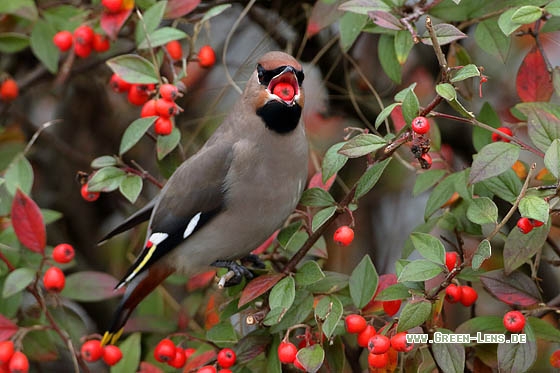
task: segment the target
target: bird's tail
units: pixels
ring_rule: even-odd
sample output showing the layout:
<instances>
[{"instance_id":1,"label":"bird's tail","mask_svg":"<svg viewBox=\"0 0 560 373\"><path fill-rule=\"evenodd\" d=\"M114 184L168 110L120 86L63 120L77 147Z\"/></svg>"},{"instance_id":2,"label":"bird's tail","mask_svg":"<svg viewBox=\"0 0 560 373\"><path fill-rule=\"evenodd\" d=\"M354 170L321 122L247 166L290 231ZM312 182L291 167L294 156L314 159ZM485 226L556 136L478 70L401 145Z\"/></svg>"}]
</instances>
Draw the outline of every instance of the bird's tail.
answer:
<instances>
[{"instance_id":1,"label":"bird's tail","mask_svg":"<svg viewBox=\"0 0 560 373\"><path fill-rule=\"evenodd\" d=\"M165 268L158 266L153 266L141 273L128 284L127 289L115 313L110 328L104 334L101 342L102 346L116 343L122 334L125 324L135 308L142 300L170 275L175 271L169 268Z\"/></svg>"}]
</instances>

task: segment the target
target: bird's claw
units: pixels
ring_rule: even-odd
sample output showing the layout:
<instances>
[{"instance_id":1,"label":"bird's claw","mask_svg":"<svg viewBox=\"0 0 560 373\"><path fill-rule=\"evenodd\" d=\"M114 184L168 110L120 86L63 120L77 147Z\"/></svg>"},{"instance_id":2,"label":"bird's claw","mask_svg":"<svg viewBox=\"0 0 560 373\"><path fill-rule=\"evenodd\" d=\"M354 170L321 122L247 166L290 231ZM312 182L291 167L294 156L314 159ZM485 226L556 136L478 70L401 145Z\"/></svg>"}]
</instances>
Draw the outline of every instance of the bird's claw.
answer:
<instances>
[{"instance_id":1,"label":"bird's claw","mask_svg":"<svg viewBox=\"0 0 560 373\"><path fill-rule=\"evenodd\" d=\"M221 288L225 287L229 287L237 285L242 282L243 276L249 280L253 278L254 276L250 270L234 261L224 260L219 260L212 263L211 265L216 267L225 268L229 270L225 275L221 276L221 277L217 285Z\"/></svg>"}]
</instances>

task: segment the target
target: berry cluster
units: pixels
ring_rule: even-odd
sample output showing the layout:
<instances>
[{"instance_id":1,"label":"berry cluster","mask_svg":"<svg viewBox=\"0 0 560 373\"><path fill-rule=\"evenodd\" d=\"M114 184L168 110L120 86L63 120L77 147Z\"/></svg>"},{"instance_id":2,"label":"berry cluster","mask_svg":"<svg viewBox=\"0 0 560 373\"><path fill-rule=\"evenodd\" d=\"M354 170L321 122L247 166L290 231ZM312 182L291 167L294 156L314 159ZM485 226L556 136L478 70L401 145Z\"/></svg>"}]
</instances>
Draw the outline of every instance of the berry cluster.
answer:
<instances>
[{"instance_id":1,"label":"berry cluster","mask_svg":"<svg viewBox=\"0 0 560 373\"><path fill-rule=\"evenodd\" d=\"M71 49L74 44L74 54L81 58L86 58L91 54L92 50L101 53L110 49L110 42L106 36L94 32L90 26L86 25L81 25L75 29L73 34L69 31L66 30L56 33L53 38L53 42L61 52L65 52Z\"/></svg>"},{"instance_id":2,"label":"berry cluster","mask_svg":"<svg viewBox=\"0 0 560 373\"><path fill-rule=\"evenodd\" d=\"M523 234L527 234L533 230L533 228L538 228L545 224L541 221L532 219L525 217L521 217L517 222L517 226L519 229Z\"/></svg>"},{"instance_id":3,"label":"berry cluster","mask_svg":"<svg viewBox=\"0 0 560 373\"><path fill-rule=\"evenodd\" d=\"M23 352L15 350L14 344L11 340L0 342L0 372L19 373L27 373L29 370L29 362L27 356Z\"/></svg>"},{"instance_id":4,"label":"berry cluster","mask_svg":"<svg viewBox=\"0 0 560 373\"><path fill-rule=\"evenodd\" d=\"M19 93L19 89L18 85L15 80L11 78L6 78L0 85L0 99L7 102L15 100L18 97Z\"/></svg>"},{"instance_id":5,"label":"berry cluster","mask_svg":"<svg viewBox=\"0 0 560 373\"><path fill-rule=\"evenodd\" d=\"M46 270L43 276L43 283L46 290L50 292L57 293L61 292L64 288L65 284L65 276L62 270L56 266L52 266ZM75 252L73 247L68 244L64 243L56 246L53 250L52 255L52 259L56 262L62 264L68 263L74 258Z\"/></svg>"},{"instance_id":6,"label":"berry cluster","mask_svg":"<svg viewBox=\"0 0 560 373\"><path fill-rule=\"evenodd\" d=\"M101 346L101 340L89 340L84 343L81 348L81 355L83 359L87 362L96 362L102 358L107 365L112 366L118 363L122 358L123 354L119 347L112 345Z\"/></svg>"},{"instance_id":7,"label":"berry cluster","mask_svg":"<svg viewBox=\"0 0 560 373\"><path fill-rule=\"evenodd\" d=\"M428 120L423 116L418 116L413 119L411 123L411 127L413 132L413 142L411 150L414 155L418 160L420 164L423 169L429 169L432 164L432 158L428 153L430 149L430 139L426 136L430 130L430 124Z\"/></svg>"},{"instance_id":8,"label":"berry cluster","mask_svg":"<svg viewBox=\"0 0 560 373\"><path fill-rule=\"evenodd\" d=\"M154 357L159 362L165 363L170 366L178 369L183 368L188 360L196 351L194 348L183 348L175 345L175 343L170 339L166 338L159 342L154 350ZM219 373L228 373L232 372L228 368L232 367L236 361L236 354L231 348L224 348L218 352L217 359L217 363L222 368ZM211 372L216 373L216 368L213 366L204 366L199 369L197 373Z\"/></svg>"},{"instance_id":9,"label":"berry cluster","mask_svg":"<svg viewBox=\"0 0 560 373\"><path fill-rule=\"evenodd\" d=\"M492 133L491 138L493 142L497 142L502 141L500 142L505 142L509 143L511 141L508 139L503 137L497 133ZM512 130L510 128L506 127L498 127L497 130L509 136L513 136Z\"/></svg>"},{"instance_id":10,"label":"berry cluster","mask_svg":"<svg viewBox=\"0 0 560 373\"><path fill-rule=\"evenodd\" d=\"M353 241L354 237L354 233L353 229L348 226L341 226L334 232L333 236L333 240L338 244L342 246L346 246L350 245Z\"/></svg>"},{"instance_id":11,"label":"berry cluster","mask_svg":"<svg viewBox=\"0 0 560 373\"><path fill-rule=\"evenodd\" d=\"M469 307L475 303L478 297L476 290L469 286L458 286L454 284L450 284L446 289L445 294L446 292L445 298L448 302L453 303L461 302L462 306Z\"/></svg>"},{"instance_id":12,"label":"berry cluster","mask_svg":"<svg viewBox=\"0 0 560 373\"><path fill-rule=\"evenodd\" d=\"M176 105L175 101L180 95L178 88L174 85L170 84L162 84L159 88L159 99L152 99L147 101L143 106L141 112L141 117L145 117L158 116L158 118L154 124L154 130L156 134L164 136L169 135L173 129L173 121L170 119L181 111L180 107Z\"/></svg>"},{"instance_id":13,"label":"berry cluster","mask_svg":"<svg viewBox=\"0 0 560 373\"><path fill-rule=\"evenodd\" d=\"M134 105L139 106L143 105L149 100L151 95L155 92L155 84L132 84L124 80L119 76L117 74L113 74L110 80L109 84L113 91L119 93L127 93L127 97L129 102Z\"/></svg>"}]
</instances>

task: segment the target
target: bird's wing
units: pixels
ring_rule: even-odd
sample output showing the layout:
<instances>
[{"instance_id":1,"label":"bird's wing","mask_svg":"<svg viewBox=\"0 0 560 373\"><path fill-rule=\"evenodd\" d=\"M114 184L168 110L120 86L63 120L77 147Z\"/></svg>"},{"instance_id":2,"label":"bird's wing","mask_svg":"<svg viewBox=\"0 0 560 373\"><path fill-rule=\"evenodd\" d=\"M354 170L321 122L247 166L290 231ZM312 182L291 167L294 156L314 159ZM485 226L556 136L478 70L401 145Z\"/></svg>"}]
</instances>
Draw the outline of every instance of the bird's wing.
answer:
<instances>
[{"instance_id":1,"label":"bird's wing","mask_svg":"<svg viewBox=\"0 0 560 373\"><path fill-rule=\"evenodd\" d=\"M139 210L130 216L125 220L115 227L103 237L98 241L99 246L109 239L118 234L128 230L137 225L145 221L148 221L157 202L157 196Z\"/></svg>"},{"instance_id":2,"label":"bird's wing","mask_svg":"<svg viewBox=\"0 0 560 373\"><path fill-rule=\"evenodd\" d=\"M226 176L230 166L233 152L231 144L223 143L215 143L211 146L207 146L186 161L179 167L166 184L153 211L149 226L148 236L144 248L117 287L123 286L144 270L193 234L210 221L224 209L225 194L224 185Z\"/></svg>"}]
</instances>

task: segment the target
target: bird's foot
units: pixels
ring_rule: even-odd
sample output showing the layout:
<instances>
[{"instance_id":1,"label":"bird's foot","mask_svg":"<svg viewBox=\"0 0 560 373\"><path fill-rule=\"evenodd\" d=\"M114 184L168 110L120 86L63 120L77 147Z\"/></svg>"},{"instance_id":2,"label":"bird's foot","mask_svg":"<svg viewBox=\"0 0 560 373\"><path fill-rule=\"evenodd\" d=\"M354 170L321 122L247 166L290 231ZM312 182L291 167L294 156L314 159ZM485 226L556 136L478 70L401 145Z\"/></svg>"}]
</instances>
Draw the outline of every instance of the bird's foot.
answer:
<instances>
[{"instance_id":1,"label":"bird's foot","mask_svg":"<svg viewBox=\"0 0 560 373\"><path fill-rule=\"evenodd\" d=\"M254 254L250 254L240 260L242 261L240 262L244 263L246 262L251 264L254 267L258 269L263 269L266 267L264 262L258 257L259 256Z\"/></svg>"},{"instance_id":2,"label":"bird's foot","mask_svg":"<svg viewBox=\"0 0 560 373\"><path fill-rule=\"evenodd\" d=\"M243 276L249 280L253 278L254 276L252 272L244 266L239 264L235 261L225 260L217 260L210 265L221 268L227 268L228 272L220 278L218 284L218 288L229 287L237 285L242 282Z\"/></svg>"}]
</instances>

